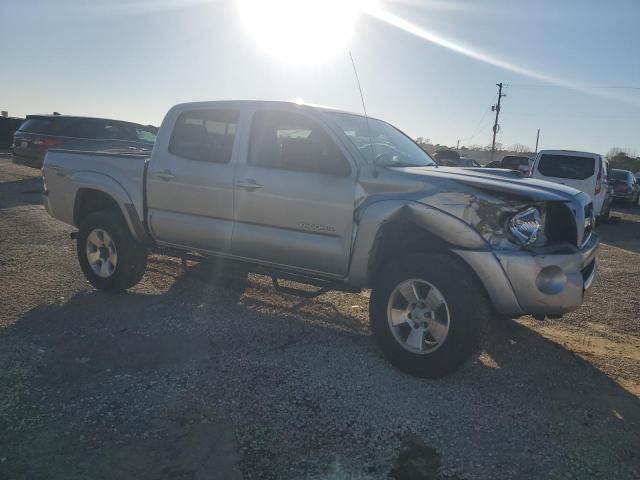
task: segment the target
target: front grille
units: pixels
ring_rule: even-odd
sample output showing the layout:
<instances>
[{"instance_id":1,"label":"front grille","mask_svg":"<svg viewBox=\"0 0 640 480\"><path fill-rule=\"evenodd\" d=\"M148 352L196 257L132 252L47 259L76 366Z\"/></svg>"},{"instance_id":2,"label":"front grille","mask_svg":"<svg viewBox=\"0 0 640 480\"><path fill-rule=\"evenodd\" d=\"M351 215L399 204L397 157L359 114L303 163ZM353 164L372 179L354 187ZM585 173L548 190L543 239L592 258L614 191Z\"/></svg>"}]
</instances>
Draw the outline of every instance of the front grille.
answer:
<instances>
[{"instance_id":1,"label":"front grille","mask_svg":"<svg viewBox=\"0 0 640 480\"><path fill-rule=\"evenodd\" d=\"M575 214L564 204L557 202L552 202L547 205L545 224L545 234L549 244L569 243L576 246L578 241L577 235Z\"/></svg>"},{"instance_id":2,"label":"front grille","mask_svg":"<svg viewBox=\"0 0 640 480\"><path fill-rule=\"evenodd\" d=\"M583 239L582 244L586 244L589 240L595 226L595 219L593 211L593 204L589 202L584 208L584 224L583 228L584 228L582 239Z\"/></svg>"}]
</instances>

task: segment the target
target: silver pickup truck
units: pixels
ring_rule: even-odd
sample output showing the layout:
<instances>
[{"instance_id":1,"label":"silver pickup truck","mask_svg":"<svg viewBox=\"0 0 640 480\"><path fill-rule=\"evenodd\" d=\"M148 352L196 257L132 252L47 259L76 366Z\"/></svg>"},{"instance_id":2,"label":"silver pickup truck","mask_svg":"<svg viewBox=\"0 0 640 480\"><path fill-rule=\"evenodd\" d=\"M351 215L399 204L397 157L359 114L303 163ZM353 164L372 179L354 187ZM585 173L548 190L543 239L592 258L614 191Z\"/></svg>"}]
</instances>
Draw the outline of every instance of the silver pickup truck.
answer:
<instances>
[{"instance_id":1,"label":"silver pickup truck","mask_svg":"<svg viewBox=\"0 0 640 480\"><path fill-rule=\"evenodd\" d=\"M595 277L598 240L589 196L574 189L524 177L517 172L503 170L443 168L401 131L380 120L327 108L282 102L228 101L183 104L173 107L164 119L150 157L50 150L44 161L44 203L51 216L78 227L76 234L78 259L88 281L100 290L123 291L139 282L145 271L148 252L164 249L184 258L220 261L237 271L270 275L277 290L309 297L329 290L354 291L371 287L370 316L372 331L384 354L396 366L418 376L437 377L454 370L470 353L479 328L489 315L557 317L580 306ZM317 290L290 287L291 281L314 286Z\"/></svg>"}]
</instances>

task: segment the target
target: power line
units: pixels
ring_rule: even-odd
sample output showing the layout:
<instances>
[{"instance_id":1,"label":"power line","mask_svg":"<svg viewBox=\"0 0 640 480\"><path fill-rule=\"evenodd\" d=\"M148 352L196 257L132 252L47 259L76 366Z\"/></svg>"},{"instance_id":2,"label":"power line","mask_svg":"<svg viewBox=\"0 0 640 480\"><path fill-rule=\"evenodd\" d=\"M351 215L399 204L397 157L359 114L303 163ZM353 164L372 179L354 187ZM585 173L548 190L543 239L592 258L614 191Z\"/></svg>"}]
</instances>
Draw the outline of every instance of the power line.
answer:
<instances>
[{"instance_id":1,"label":"power line","mask_svg":"<svg viewBox=\"0 0 640 480\"><path fill-rule=\"evenodd\" d=\"M621 89L636 90L640 90L640 86L611 85L584 85L580 87L587 89ZM509 87L536 88L559 88L566 89L571 87L562 85L544 84L510 84L504 85Z\"/></svg>"},{"instance_id":2,"label":"power line","mask_svg":"<svg viewBox=\"0 0 640 480\"><path fill-rule=\"evenodd\" d=\"M463 144L473 139L474 138L481 132L483 123L484 121L487 117L487 115L491 109L491 105L485 109L485 110L480 120L474 129L472 135L471 135L463 140Z\"/></svg>"},{"instance_id":3,"label":"power line","mask_svg":"<svg viewBox=\"0 0 640 480\"><path fill-rule=\"evenodd\" d=\"M518 117L543 117L547 118L551 117L556 118L560 117L569 118L590 118L613 119L619 119L636 118L640 117L640 114L593 114L571 113L560 113L556 112L538 113L528 113L510 112L508 115Z\"/></svg>"}]
</instances>

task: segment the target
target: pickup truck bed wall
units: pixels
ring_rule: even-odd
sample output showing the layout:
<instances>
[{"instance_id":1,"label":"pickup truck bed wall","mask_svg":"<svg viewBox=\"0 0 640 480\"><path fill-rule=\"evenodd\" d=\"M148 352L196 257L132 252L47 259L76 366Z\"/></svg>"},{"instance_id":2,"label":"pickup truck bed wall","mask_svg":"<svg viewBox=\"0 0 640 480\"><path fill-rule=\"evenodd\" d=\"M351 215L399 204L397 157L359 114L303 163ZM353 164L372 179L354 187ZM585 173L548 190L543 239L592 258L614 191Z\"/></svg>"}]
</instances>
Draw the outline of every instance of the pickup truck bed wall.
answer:
<instances>
[{"instance_id":1,"label":"pickup truck bed wall","mask_svg":"<svg viewBox=\"0 0 640 480\"><path fill-rule=\"evenodd\" d=\"M144 180L148 155L124 154L111 154L95 152L85 152L58 150L51 150L47 153L48 169L52 174L46 176L45 191L56 191L56 195L47 198L52 215L69 224L77 225L84 193L101 192L110 197L116 202L135 238L141 241L146 240L146 233L143 225L144 211Z\"/></svg>"}]
</instances>

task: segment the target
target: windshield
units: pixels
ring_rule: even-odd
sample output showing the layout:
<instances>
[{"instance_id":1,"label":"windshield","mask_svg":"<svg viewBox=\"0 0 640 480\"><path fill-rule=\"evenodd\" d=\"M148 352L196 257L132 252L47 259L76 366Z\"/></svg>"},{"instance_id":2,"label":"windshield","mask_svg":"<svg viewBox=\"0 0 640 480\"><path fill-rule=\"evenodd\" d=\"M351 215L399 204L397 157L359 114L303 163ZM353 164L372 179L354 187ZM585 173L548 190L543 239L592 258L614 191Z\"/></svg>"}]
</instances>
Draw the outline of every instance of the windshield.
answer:
<instances>
[{"instance_id":1,"label":"windshield","mask_svg":"<svg viewBox=\"0 0 640 480\"><path fill-rule=\"evenodd\" d=\"M612 170L612 175L615 180L620 180L625 181L630 180L630 176L628 172L627 171L617 170Z\"/></svg>"},{"instance_id":2,"label":"windshield","mask_svg":"<svg viewBox=\"0 0 640 480\"><path fill-rule=\"evenodd\" d=\"M376 119L367 119L361 116L350 114L332 112L328 114L338 125L351 142L363 155L368 162L375 162L380 166L435 166L433 159L412 140L399 130L387 123Z\"/></svg>"}]
</instances>

